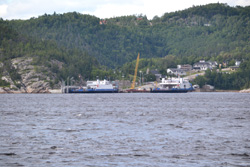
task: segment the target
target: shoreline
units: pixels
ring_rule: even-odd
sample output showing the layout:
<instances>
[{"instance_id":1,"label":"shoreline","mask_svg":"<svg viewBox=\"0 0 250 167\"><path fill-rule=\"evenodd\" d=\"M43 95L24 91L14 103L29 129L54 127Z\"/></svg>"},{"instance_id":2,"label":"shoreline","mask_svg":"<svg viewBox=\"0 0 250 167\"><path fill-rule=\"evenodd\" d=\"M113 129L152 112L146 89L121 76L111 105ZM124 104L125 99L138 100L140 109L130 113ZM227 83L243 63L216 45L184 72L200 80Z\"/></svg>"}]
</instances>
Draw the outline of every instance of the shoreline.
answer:
<instances>
[{"instance_id":1,"label":"shoreline","mask_svg":"<svg viewBox=\"0 0 250 167\"><path fill-rule=\"evenodd\" d=\"M229 92L240 93L240 90L216 90L213 92Z\"/></svg>"},{"instance_id":2,"label":"shoreline","mask_svg":"<svg viewBox=\"0 0 250 167\"><path fill-rule=\"evenodd\" d=\"M46 91L42 92L35 92L37 91L31 92L27 92L15 90L11 91L13 90L6 90L0 87L0 94L65 94L61 92L61 89L47 89ZM237 90L209 90L205 91L207 90L197 90L199 89L192 91L195 92L218 92L218 93L222 92L226 92L241 93L250 93L250 87L249 89ZM119 92L120 93L127 93L126 92L121 92L123 91Z\"/></svg>"},{"instance_id":3,"label":"shoreline","mask_svg":"<svg viewBox=\"0 0 250 167\"><path fill-rule=\"evenodd\" d=\"M60 90L60 92L56 90L51 90L47 92L41 92L31 93L19 91L14 91L4 92L0 92L0 94L69 94L67 93L62 93ZM217 90L213 91L192 91L192 92L207 93L211 92L210 93L216 92L217 93L223 93L227 92L230 93L228 92L235 93L250 93L250 90L239 90L241 91L237 90ZM120 93L129 93L127 92L117 92ZM140 93L142 92L138 92L136 93Z\"/></svg>"}]
</instances>

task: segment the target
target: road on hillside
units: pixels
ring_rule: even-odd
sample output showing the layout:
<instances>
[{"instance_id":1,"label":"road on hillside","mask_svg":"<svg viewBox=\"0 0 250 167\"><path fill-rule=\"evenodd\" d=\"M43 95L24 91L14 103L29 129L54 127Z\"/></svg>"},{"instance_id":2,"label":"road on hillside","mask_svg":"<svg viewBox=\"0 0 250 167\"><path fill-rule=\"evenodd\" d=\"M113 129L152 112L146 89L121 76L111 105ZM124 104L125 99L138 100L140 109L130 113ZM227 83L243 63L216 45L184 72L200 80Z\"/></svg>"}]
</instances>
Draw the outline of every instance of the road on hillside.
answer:
<instances>
[{"instance_id":1,"label":"road on hillside","mask_svg":"<svg viewBox=\"0 0 250 167\"><path fill-rule=\"evenodd\" d=\"M200 72L202 73L198 73L184 77L184 79L192 80L196 78L198 76L203 76L205 73L205 71ZM223 71L230 71L230 68L225 68L223 69L221 70Z\"/></svg>"}]
</instances>

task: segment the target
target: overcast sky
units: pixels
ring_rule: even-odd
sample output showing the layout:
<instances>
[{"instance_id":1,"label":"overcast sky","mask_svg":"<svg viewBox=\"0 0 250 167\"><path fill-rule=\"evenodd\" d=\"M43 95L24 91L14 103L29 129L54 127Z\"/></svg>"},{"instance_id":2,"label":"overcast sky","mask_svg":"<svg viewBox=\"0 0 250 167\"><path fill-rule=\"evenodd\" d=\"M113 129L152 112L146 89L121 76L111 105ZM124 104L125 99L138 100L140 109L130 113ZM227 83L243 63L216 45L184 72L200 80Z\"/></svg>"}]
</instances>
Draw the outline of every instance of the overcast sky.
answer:
<instances>
[{"instance_id":1,"label":"overcast sky","mask_svg":"<svg viewBox=\"0 0 250 167\"><path fill-rule=\"evenodd\" d=\"M152 19L156 15L160 17L165 13L180 10L186 9L193 6L202 5L219 2L222 3L226 3L231 6L250 6L250 0L186 0L0 0L0 17L4 19L28 19L32 17L36 17L46 14L53 14L54 12L62 14L75 11L83 14L87 14L94 15L100 18L109 18L119 16L123 16L141 14L146 15L148 19Z\"/></svg>"}]
</instances>

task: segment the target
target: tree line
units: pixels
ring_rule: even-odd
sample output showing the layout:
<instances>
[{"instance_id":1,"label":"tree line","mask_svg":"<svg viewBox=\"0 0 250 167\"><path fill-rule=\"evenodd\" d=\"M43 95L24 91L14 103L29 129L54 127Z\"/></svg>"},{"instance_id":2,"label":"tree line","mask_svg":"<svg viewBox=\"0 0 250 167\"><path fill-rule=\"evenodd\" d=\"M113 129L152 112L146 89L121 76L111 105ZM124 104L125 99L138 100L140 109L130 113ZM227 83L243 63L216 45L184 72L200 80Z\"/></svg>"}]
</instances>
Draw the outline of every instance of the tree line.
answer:
<instances>
[{"instance_id":1,"label":"tree line","mask_svg":"<svg viewBox=\"0 0 250 167\"><path fill-rule=\"evenodd\" d=\"M117 17L103 20L91 15L85 15L75 12L63 14L44 15L37 18L32 18L29 20L13 20L8 23L19 33L42 39L51 40L55 42L60 46L72 49L76 49L87 52L98 60L103 65L112 68L120 67L125 63L135 60L138 52L144 55L144 58L161 58L170 55L174 55L178 57L187 57L191 56L207 58L215 57L225 52L230 54L237 48L244 48L249 41L250 23L250 7L231 7L225 4L216 3L200 6L195 6L185 10L165 14L161 17L155 17L149 21L146 16L140 15ZM244 57L247 53L243 52L239 58Z\"/></svg>"}]
</instances>

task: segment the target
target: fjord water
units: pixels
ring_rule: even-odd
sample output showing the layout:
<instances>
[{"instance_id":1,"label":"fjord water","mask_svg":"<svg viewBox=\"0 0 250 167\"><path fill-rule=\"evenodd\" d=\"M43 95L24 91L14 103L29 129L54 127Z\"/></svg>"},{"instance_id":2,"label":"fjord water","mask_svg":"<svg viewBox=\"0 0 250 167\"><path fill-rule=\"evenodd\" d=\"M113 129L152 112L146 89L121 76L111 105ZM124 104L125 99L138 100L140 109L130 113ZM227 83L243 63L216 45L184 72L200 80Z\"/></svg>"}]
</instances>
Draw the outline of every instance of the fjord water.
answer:
<instances>
[{"instance_id":1,"label":"fjord water","mask_svg":"<svg viewBox=\"0 0 250 167\"><path fill-rule=\"evenodd\" d=\"M131 166L153 166L185 167L212 166L239 166L246 167L250 165L250 94L232 93L197 93L175 94L161 94L140 93L136 94L0 94L0 166L23 166L27 167L68 166L80 167L85 166L96 166L100 167L111 166L120 166L124 167Z\"/></svg>"}]
</instances>

